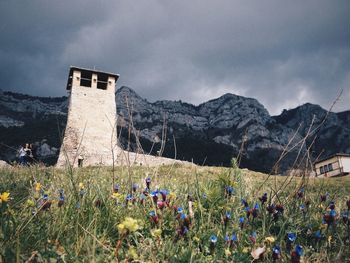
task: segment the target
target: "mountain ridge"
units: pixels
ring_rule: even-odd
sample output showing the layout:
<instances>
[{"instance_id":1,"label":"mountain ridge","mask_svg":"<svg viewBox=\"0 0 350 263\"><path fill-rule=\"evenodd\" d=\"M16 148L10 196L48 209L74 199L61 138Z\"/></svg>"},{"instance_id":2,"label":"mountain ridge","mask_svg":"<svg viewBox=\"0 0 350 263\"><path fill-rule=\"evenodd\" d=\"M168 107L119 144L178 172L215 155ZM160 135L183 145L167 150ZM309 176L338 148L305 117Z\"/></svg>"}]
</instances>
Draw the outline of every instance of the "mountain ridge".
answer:
<instances>
[{"instance_id":1,"label":"mountain ridge","mask_svg":"<svg viewBox=\"0 0 350 263\"><path fill-rule=\"evenodd\" d=\"M307 141L302 147L303 153L312 143L316 135L317 140L311 148L312 155L316 156L323 152L323 156L339 152L350 153L349 134L350 111L345 111L338 113L328 112L316 104L306 103L293 109L285 110L279 115L272 117L266 109L258 100L228 93L197 105L179 101L161 100L150 102L140 96L131 88L124 86L116 90L116 96L118 120L118 127L121 132L121 144L125 149L129 146L130 150L139 151L136 139L140 141L145 151L156 155L161 149L161 142L164 137L164 127L166 127L166 142L163 155L167 157L173 157L176 151L177 158L212 165L229 165L231 158L237 156L243 143L245 147L242 155L241 166L258 171L269 172L285 147L293 137L292 144L301 141L312 122L315 128L322 123L323 119L327 114L327 119L323 124ZM24 140L41 142L44 138L55 149L60 148L60 139L65 126L68 102L67 97L52 98L36 97L11 92L1 91L0 96L0 142L15 148ZM280 164L280 171L286 171L294 161L297 156L297 151L291 151ZM13 153L3 145L1 151L0 158L8 160L14 159ZM131 116L135 133L130 139L127 131L130 126ZM51 128L48 135L41 128Z\"/></svg>"}]
</instances>

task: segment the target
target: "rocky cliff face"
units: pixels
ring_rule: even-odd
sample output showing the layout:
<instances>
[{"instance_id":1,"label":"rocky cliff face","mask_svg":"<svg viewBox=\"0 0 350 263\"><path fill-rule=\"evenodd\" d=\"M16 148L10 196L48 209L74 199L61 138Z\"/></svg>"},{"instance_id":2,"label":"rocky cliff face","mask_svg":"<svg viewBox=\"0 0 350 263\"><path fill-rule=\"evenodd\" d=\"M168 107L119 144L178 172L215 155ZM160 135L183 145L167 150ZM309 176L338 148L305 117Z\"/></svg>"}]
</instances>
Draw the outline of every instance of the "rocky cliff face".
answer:
<instances>
[{"instance_id":1,"label":"rocky cliff face","mask_svg":"<svg viewBox=\"0 0 350 263\"><path fill-rule=\"evenodd\" d=\"M284 172L294 163L296 156L302 158L307 148L312 145L311 150L315 158L320 154L324 156L337 152L350 153L349 137L350 133L350 111L339 113L327 112L318 105L306 104L291 110L285 110L280 116L270 116L267 110L257 100L229 94L217 98L196 106L178 101L159 101L151 103L142 98L131 89L125 86L117 90L116 98L120 139L121 144L124 148L139 151L141 145L144 152L182 159L212 165L229 165L231 158L237 156L241 152L241 166L260 171L269 172L280 155L286 148L291 150L277 167ZM5 92L0 96L0 142L10 146L16 146L20 143L27 141L41 141L44 137L52 147L56 148L60 146L60 131L64 130L67 108L67 98L41 98ZM307 133L311 124L313 132L306 142L293 148ZM7 148L2 147L2 154L12 152Z\"/></svg>"}]
</instances>

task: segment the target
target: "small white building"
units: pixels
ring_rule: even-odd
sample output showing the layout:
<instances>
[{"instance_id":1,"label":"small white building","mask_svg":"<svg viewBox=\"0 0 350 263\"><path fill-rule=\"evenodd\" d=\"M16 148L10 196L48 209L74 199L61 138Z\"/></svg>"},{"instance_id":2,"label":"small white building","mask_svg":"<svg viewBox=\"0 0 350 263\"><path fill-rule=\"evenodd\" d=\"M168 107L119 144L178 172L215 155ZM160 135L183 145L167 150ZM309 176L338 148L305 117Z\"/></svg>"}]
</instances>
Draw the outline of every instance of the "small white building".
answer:
<instances>
[{"instance_id":1,"label":"small white building","mask_svg":"<svg viewBox=\"0 0 350 263\"><path fill-rule=\"evenodd\" d=\"M350 173L350 154L344 154L338 153L323 159L319 160L314 163L314 166L316 177L318 176L329 177L346 175Z\"/></svg>"}]
</instances>

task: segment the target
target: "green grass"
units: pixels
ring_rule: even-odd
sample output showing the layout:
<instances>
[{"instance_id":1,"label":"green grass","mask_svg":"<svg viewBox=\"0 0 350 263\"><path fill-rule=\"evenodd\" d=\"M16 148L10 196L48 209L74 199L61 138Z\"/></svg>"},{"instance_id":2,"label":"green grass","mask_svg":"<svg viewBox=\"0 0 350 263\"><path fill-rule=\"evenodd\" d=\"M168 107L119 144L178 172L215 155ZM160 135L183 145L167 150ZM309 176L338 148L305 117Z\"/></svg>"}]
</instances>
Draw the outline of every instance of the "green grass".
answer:
<instances>
[{"instance_id":1,"label":"green grass","mask_svg":"<svg viewBox=\"0 0 350 263\"><path fill-rule=\"evenodd\" d=\"M349 247L349 224L344 223L341 216L342 212L347 210L346 202L350 197L350 177L327 179L307 179L272 176L231 168L196 167L174 165L156 168L138 167L119 167L113 172L111 168L84 168L64 171L52 168L33 167L25 168L17 167L0 170L0 193L10 192L10 201L0 203L0 262L24 262L29 259L33 262L115 262L116 260L126 262L251 262L253 258L250 252L256 248L266 246L263 262L273 262L272 247L278 244L281 248L281 258L278 262L290 262L290 252L286 252L288 232L296 233L297 237L291 246L292 252L296 245L302 245L304 252L303 261L308 262L350 262ZM142 205L139 199L147 177L151 178L151 191L157 189L166 189L171 193L167 197L170 206L160 210L149 194ZM322 224L323 214L329 214L329 201L335 201L336 224ZM247 218L247 213L241 202L242 197L248 202L250 208L259 203L257 218ZM132 225L139 228L135 231L122 231L117 228L128 217L138 220ZM284 212L276 218L265 209L271 203L284 205ZM187 234L181 233L187 221L181 219L174 206L183 208L186 219L191 219ZM133 195L137 200L126 203L126 194L131 193L133 182L141 186ZM224 240L225 235L237 234L238 240L232 247ZM119 198L113 198L113 182L120 185ZM65 203L58 208L59 190L64 190ZM266 191L269 200L262 206L258 198ZM154 223L149 215L150 211L155 211L159 220L158 224ZM235 189L232 196L225 195L225 186L231 186ZM52 206L45 211L44 194L48 194L48 201ZM231 218L225 226L224 217L226 212L231 212ZM255 245L249 238L253 231L257 233ZM219 239L215 245L209 240L213 234ZM320 202L320 196L329 193L326 202ZM242 230L239 222L239 217L245 217L245 222ZM43 186L40 191L35 191L35 183L39 183ZM276 240L271 244L266 241L266 237L272 237ZM314 238L317 230L321 231L321 239ZM189 193L193 201L192 214L190 210ZM303 197L298 197L297 192L304 188ZM299 207L304 204L308 204L303 212Z\"/></svg>"}]
</instances>

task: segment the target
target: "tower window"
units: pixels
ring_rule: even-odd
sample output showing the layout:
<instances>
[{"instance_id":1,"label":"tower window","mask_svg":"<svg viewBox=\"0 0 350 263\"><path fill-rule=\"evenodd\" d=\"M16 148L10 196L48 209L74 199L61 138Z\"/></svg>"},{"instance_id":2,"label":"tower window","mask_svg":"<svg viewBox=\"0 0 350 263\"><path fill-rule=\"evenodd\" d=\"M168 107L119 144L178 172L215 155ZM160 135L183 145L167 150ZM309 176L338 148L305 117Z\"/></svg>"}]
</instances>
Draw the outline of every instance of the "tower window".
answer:
<instances>
[{"instance_id":1,"label":"tower window","mask_svg":"<svg viewBox=\"0 0 350 263\"><path fill-rule=\"evenodd\" d=\"M81 71L80 86L91 87L92 73L92 72L85 71Z\"/></svg>"},{"instance_id":2,"label":"tower window","mask_svg":"<svg viewBox=\"0 0 350 263\"><path fill-rule=\"evenodd\" d=\"M97 89L100 89L107 90L108 79L108 75L104 74L99 74L98 76L97 85Z\"/></svg>"}]
</instances>

